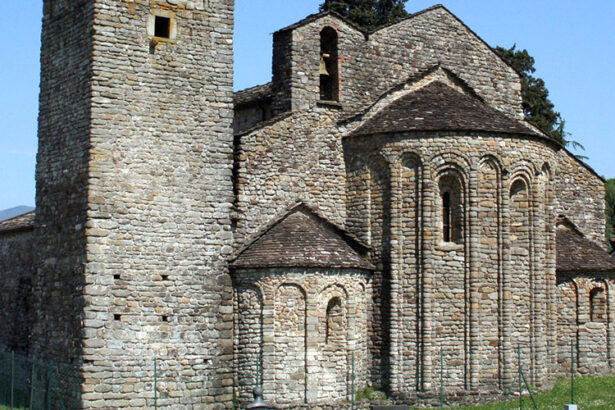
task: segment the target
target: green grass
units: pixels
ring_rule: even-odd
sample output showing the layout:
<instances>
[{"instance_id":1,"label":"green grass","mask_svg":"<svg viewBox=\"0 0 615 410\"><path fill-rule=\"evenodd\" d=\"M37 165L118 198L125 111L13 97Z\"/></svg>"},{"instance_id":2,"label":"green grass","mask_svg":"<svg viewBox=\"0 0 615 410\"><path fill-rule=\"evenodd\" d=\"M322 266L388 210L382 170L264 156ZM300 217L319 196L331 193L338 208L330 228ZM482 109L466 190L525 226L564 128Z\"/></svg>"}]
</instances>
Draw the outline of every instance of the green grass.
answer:
<instances>
[{"instance_id":1,"label":"green grass","mask_svg":"<svg viewBox=\"0 0 615 410\"><path fill-rule=\"evenodd\" d=\"M592 377L590 378L581 378L575 379L575 402L578 406L580 410L593 409L599 409L610 410L615 409L615 377ZM536 404L540 410L563 410L564 404L570 404L570 379L561 379L556 384L552 390L548 392L535 395ZM494 403L480 406L462 407L457 409L472 410L489 410L512 409L519 409L519 399L517 399L503 403ZM524 409L534 409L529 396L524 396Z\"/></svg>"},{"instance_id":2,"label":"green grass","mask_svg":"<svg viewBox=\"0 0 615 410\"><path fill-rule=\"evenodd\" d=\"M610 410L615 409L615 377L594 377L590 378L579 378L575 379L575 402L578 406L580 410L586 410L590 409L599 410ZM563 406L570 403L570 379L561 379L556 384L552 390L548 392L535 395L535 399L540 410L563 410ZM455 408L459 410L486 410L519 409L519 401L517 397L516 399L503 403L493 403L480 406L462 407ZM531 410L533 407L529 396L524 396L524 409ZM0 405L0 410L7 410L10 408ZM366 390L365 394L373 393Z\"/></svg>"}]
</instances>

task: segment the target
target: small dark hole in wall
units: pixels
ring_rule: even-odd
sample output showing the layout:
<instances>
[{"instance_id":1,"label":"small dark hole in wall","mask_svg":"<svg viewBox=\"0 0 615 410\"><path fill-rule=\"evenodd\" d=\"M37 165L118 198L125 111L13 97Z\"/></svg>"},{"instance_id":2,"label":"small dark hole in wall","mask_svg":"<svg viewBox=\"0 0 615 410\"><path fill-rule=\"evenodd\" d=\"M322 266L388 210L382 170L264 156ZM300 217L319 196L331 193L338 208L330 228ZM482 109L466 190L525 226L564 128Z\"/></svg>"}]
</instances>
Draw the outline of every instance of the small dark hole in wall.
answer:
<instances>
[{"instance_id":1,"label":"small dark hole in wall","mask_svg":"<svg viewBox=\"0 0 615 410\"><path fill-rule=\"evenodd\" d=\"M162 321L164 322L168 322L168 316L164 315L162 317Z\"/></svg>"},{"instance_id":2,"label":"small dark hole in wall","mask_svg":"<svg viewBox=\"0 0 615 410\"><path fill-rule=\"evenodd\" d=\"M169 276L167 275L161 275L163 281L167 281L169 278Z\"/></svg>"},{"instance_id":3,"label":"small dark hole in wall","mask_svg":"<svg viewBox=\"0 0 615 410\"><path fill-rule=\"evenodd\" d=\"M166 38L170 38L170 18L166 17L159 16L155 16L155 22L154 33L155 37Z\"/></svg>"},{"instance_id":4,"label":"small dark hole in wall","mask_svg":"<svg viewBox=\"0 0 615 410\"><path fill-rule=\"evenodd\" d=\"M121 278L122 277L118 274L115 274L114 277L115 280L120 280Z\"/></svg>"},{"instance_id":5,"label":"small dark hole in wall","mask_svg":"<svg viewBox=\"0 0 615 410\"><path fill-rule=\"evenodd\" d=\"M120 321L121 319L121 315L119 314L114 314L114 320L116 321Z\"/></svg>"}]
</instances>

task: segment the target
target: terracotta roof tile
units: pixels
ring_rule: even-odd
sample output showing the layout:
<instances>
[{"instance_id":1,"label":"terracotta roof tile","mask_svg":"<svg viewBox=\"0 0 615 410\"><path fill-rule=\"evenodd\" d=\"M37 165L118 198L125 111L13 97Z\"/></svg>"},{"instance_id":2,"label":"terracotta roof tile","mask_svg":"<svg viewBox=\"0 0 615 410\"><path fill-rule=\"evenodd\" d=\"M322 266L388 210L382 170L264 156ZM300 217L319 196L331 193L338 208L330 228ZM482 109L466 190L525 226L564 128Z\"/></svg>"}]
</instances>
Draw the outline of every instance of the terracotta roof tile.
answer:
<instances>
[{"instance_id":1,"label":"terracotta roof tile","mask_svg":"<svg viewBox=\"0 0 615 410\"><path fill-rule=\"evenodd\" d=\"M585 238L567 218L560 218L557 228L556 237L557 271L579 271L594 272L615 271L615 260L610 257L608 253L595 243Z\"/></svg>"},{"instance_id":2,"label":"terracotta roof tile","mask_svg":"<svg viewBox=\"0 0 615 410\"><path fill-rule=\"evenodd\" d=\"M351 135L367 135L371 134L413 131L477 131L531 135L543 137L544 136L527 127L520 122L510 118L501 112L489 106L478 99L468 95L463 94L439 81L435 81L396 100L381 110L352 133Z\"/></svg>"},{"instance_id":3,"label":"terracotta roof tile","mask_svg":"<svg viewBox=\"0 0 615 410\"><path fill-rule=\"evenodd\" d=\"M318 215L306 206L302 204L293 208L281 218L272 223L251 241L231 264L232 268L273 268L277 267L334 268L354 268L368 270L373 270L374 266L363 257L368 248L356 240L349 234Z\"/></svg>"},{"instance_id":4,"label":"terracotta roof tile","mask_svg":"<svg viewBox=\"0 0 615 410\"><path fill-rule=\"evenodd\" d=\"M34 228L34 224L35 210L27 213L10 218L0 222L0 233L18 231L32 229Z\"/></svg>"}]
</instances>

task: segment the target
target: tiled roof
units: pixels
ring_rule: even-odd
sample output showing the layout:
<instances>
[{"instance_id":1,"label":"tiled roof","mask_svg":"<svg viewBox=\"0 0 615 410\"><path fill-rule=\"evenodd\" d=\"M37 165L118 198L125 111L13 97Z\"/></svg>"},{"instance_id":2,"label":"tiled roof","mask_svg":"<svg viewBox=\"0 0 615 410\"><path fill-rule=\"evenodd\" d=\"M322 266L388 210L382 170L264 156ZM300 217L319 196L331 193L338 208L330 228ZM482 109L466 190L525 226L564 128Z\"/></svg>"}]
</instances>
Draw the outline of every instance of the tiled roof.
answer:
<instances>
[{"instance_id":1,"label":"tiled roof","mask_svg":"<svg viewBox=\"0 0 615 410\"><path fill-rule=\"evenodd\" d=\"M273 98L272 97L272 83L270 82L265 84L256 86L239 91L234 93L234 105L235 107L248 104L254 102L258 102Z\"/></svg>"},{"instance_id":2,"label":"tiled roof","mask_svg":"<svg viewBox=\"0 0 615 410\"><path fill-rule=\"evenodd\" d=\"M584 237L567 218L559 218L556 234L557 271L577 271L594 272L615 271L615 260L605 251L600 246Z\"/></svg>"},{"instance_id":3,"label":"tiled roof","mask_svg":"<svg viewBox=\"0 0 615 410\"><path fill-rule=\"evenodd\" d=\"M24 230L33 229L34 225L35 210L27 213L13 217L3 221L0 221L0 233L19 231Z\"/></svg>"},{"instance_id":4,"label":"tiled roof","mask_svg":"<svg viewBox=\"0 0 615 410\"><path fill-rule=\"evenodd\" d=\"M465 131L506 133L538 136L542 135L491 107L474 97L461 93L439 81L435 81L396 100L378 112L350 135L367 135L371 134L413 131Z\"/></svg>"},{"instance_id":5,"label":"tiled roof","mask_svg":"<svg viewBox=\"0 0 615 410\"><path fill-rule=\"evenodd\" d=\"M278 268L282 267L327 268L354 268L368 270L373 270L374 266L364 258L367 247L354 238L348 233L318 215L303 203L294 207L282 217L276 220L268 226L249 243L231 264L231 268Z\"/></svg>"}]
</instances>

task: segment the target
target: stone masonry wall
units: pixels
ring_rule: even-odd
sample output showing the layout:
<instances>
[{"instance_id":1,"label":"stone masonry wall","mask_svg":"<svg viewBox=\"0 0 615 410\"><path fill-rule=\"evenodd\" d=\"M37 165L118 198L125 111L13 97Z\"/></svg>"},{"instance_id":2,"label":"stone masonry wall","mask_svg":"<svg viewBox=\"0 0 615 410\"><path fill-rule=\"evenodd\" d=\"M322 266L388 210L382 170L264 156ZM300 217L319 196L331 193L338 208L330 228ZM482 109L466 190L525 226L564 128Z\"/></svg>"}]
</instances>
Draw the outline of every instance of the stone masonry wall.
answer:
<instances>
[{"instance_id":1,"label":"stone masonry wall","mask_svg":"<svg viewBox=\"0 0 615 410\"><path fill-rule=\"evenodd\" d=\"M274 97L274 112L312 108L320 100L319 89L320 33L325 26L333 27L338 33L338 58L340 77L340 103L350 112L366 107L382 94L437 65L452 70L489 104L514 118L522 119L519 76L466 27L443 7L435 7L394 25L382 28L368 36L333 16L328 15L278 33L274 37L274 49L273 72L274 90L278 90Z\"/></svg>"},{"instance_id":2,"label":"stone masonry wall","mask_svg":"<svg viewBox=\"0 0 615 410\"><path fill-rule=\"evenodd\" d=\"M402 137L373 136L354 147L339 140L360 123L360 118L339 127L334 120L348 114L345 107L322 104L311 105L299 100L300 111L265 124L260 128L238 135L237 163L236 235L237 247L291 203L302 198L322 210L327 217L342 223L363 240L375 247L371 257L378 268L371 283L373 299L369 307L369 365L372 383L389 385L395 394L410 398L418 390L433 389L440 346L445 350L445 363L451 379L449 390L466 389L498 390L515 382L510 366L516 354L513 347L523 342L525 363L536 383L547 385L552 381L548 371L556 365L546 351L554 351L555 320L554 305L555 261L553 231L547 221L553 220L551 169L557 168L556 146L536 140L500 136L419 134L401 144ZM430 186L439 171L461 172L466 199L464 241L454 246L438 246L437 196ZM509 225L511 185L515 179L526 180L526 199L514 202L525 216L515 227ZM467 92L467 87L441 69L424 74ZM519 307L519 329L513 328L512 318L516 300L524 300ZM401 147L382 148L386 142L397 138ZM439 272L446 272L446 281L438 283ZM477 214L490 223L477 225ZM520 264L520 273L512 269L513 261Z\"/></svg>"},{"instance_id":3,"label":"stone masonry wall","mask_svg":"<svg viewBox=\"0 0 615 410\"><path fill-rule=\"evenodd\" d=\"M414 398L417 390L435 391L438 387L440 348L443 352L447 391L468 390L496 391L514 384L515 376L511 371L517 347L521 343L524 367L535 385L547 386L555 380L547 369L554 369L552 359L547 353L554 331L553 294L548 292L548 283L555 284L554 245L553 231L543 221L551 219L549 208L542 201L553 188L546 172L557 159L555 148L536 140L493 135L445 133L414 133L355 137L344 142L349 181L347 198L349 218L371 220L371 213L390 215L391 300L390 315L390 381L392 392L399 397ZM465 207L462 240L457 243L443 242L438 186L438 181L451 173L461 179ZM391 199L389 207L373 208L365 187L380 187L372 181L369 163L374 155L383 157L390 172ZM355 223L347 226L362 238L371 236L375 225Z\"/></svg>"},{"instance_id":4,"label":"stone masonry wall","mask_svg":"<svg viewBox=\"0 0 615 410\"><path fill-rule=\"evenodd\" d=\"M9 349L28 354L32 321L32 283L35 272L34 266L35 238L32 228L25 231L0 233L0 307L0 349Z\"/></svg>"},{"instance_id":5,"label":"stone masonry wall","mask_svg":"<svg viewBox=\"0 0 615 410\"><path fill-rule=\"evenodd\" d=\"M370 308L370 365L373 383L381 383L389 370L393 391L410 396L418 389L432 389L440 345L450 350L447 368L456 387L497 389L514 381L510 368L515 356L514 346L523 342L527 369L534 369L533 377L537 383L549 383L548 368L554 365L546 352L548 346L553 347L554 323L553 294L548 292L549 284L555 284L553 231L546 221L553 220L552 207L548 202L553 188L548 170L555 167L557 156L555 148L540 141L518 138L471 135L466 136L422 134L412 138L374 136L355 143L344 141L344 158L340 160L336 136L347 131L328 127L335 109L323 107L312 113L298 113L241 136L238 179L238 237L248 237L296 199L308 199L335 220L346 218L346 226L362 239L374 246L373 261L380 268L372 280L374 301ZM447 164L460 164L468 191L467 232L463 245L441 247L437 243L439 229L436 220L435 194L430 187L437 169L450 169ZM528 217L512 218L509 204L512 183L522 177L526 182L527 200L515 201ZM380 193L382 185L368 175L373 167L391 174L389 199ZM516 238L521 231L527 239L531 228L533 243L523 240L511 248L511 234ZM447 280L458 274L459 284L438 284L440 272L445 272ZM515 330L512 320L514 307L520 318L517 323L526 330ZM445 335L442 331L451 327L446 321L459 324L459 330ZM389 263L384 259L383 246L391 245ZM530 284L535 294L545 293L546 297L534 298L526 291ZM391 265L390 284L386 285L385 265ZM378 302L378 297L395 302L388 308ZM524 264L520 272L512 269L512 262ZM389 163L393 157L403 165L402 169ZM388 226L391 232L384 241L380 239ZM515 308L517 300L524 300L523 306ZM518 220L513 228L508 218ZM345 185L349 191L341 192L339 188ZM338 204L345 199L348 207ZM386 286L392 287L385 297ZM417 320L422 316L430 320Z\"/></svg>"},{"instance_id":6,"label":"stone masonry wall","mask_svg":"<svg viewBox=\"0 0 615 410\"><path fill-rule=\"evenodd\" d=\"M236 169L235 181L237 193L235 205L235 216L237 224L235 232L235 245L238 249L255 233L271 220L299 200L303 200L312 205L334 222L343 226L345 218L345 172L340 133L335 126L337 110L326 107L320 107L311 112L297 113L291 116L283 116L271 124L237 136Z\"/></svg>"},{"instance_id":7,"label":"stone masonry wall","mask_svg":"<svg viewBox=\"0 0 615 410\"><path fill-rule=\"evenodd\" d=\"M232 393L232 288L225 261L231 250L230 210L232 199L233 0L187 1L97 0L94 5L91 105L92 113L88 183L87 258L84 294L84 359L83 402L85 407L143 408L153 406L154 357L158 359L158 406L223 408L231 405ZM152 24L155 15L171 18L171 39L153 38Z\"/></svg>"},{"instance_id":8,"label":"stone masonry wall","mask_svg":"<svg viewBox=\"0 0 615 410\"><path fill-rule=\"evenodd\" d=\"M612 375L615 367L615 337L613 330L615 323L613 312L614 305L612 292L615 281L609 276L599 272L594 275L582 274L571 272L562 272L557 284L558 296L558 309L560 313L558 320L558 373L564 377L570 374L571 361L574 360L575 372L580 376L601 375ZM574 342L574 353L571 358L571 342Z\"/></svg>"},{"instance_id":9,"label":"stone masonry wall","mask_svg":"<svg viewBox=\"0 0 615 410\"><path fill-rule=\"evenodd\" d=\"M587 238L598 244L606 250L606 221L604 181L594 172L574 158L570 153L563 149L558 152L557 170L555 174L556 186L556 216L563 214L571 220Z\"/></svg>"},{"instance_id":10,"label":"stone masonry wall","mask_svg":"<svg viewBox=\"0 0 615 410\"><path fill-rule=\"evenodd\" d=\"M36 171L36 232L38 245L35 257L36 274L33 283L33 307L34 315L31 340L31 353L43 358L80 367L82 360L84 307L83 290L85 280L86 242L85 234L86 222L90 119L90 91L92 71L91 59L93 46L92 29L94 6L92 1L55 1L45 0L44 5L41 57L41 80L39 101L38 134L39 141ZM79 374L66 376L63 395L66 406L73 408L81 406Z\"/></svg>"},{"instance_id":11,"label":"stone masonry wall","mask_svg":"<svg viewBox=\"0 0 615 410\"><path fill-rule=\"evenodd\" d=\"M37 172L37 231L41 245L37 260L39 271L34 284L35 320L32 335L32 351L40 356L79 366L84 375L67 379L66 403L71 407L139 408L152 405L153 358L159 358L158 405L226 407L232 399L232 291L224 260L231 252L230 211L232 200L232 54L233 0L187 1L112 0L46 1L43 25L42 65ZM155 14L171 19L171 39L152 38Z\"/></svg>"},{"instance_id":12,"label":"stone masonry wall","mask_svg":"<svg viewBox=\"0 0 615 410\"><path fill-rule=\"evenodd\" d=\"M239 400L244 403L250 402L252 389L262 383L266 402L275 403L277 408L312 408L317 405L337 405L349 399L352 367L352 356L354 352L355 386L357 392L367 384L367 319L365 307L368 295L365 288L369 279L368 273L350 270L296 269L241 270L233 274L237 304L235 342L238 374Z\"/></svg>"}]
</instances>

